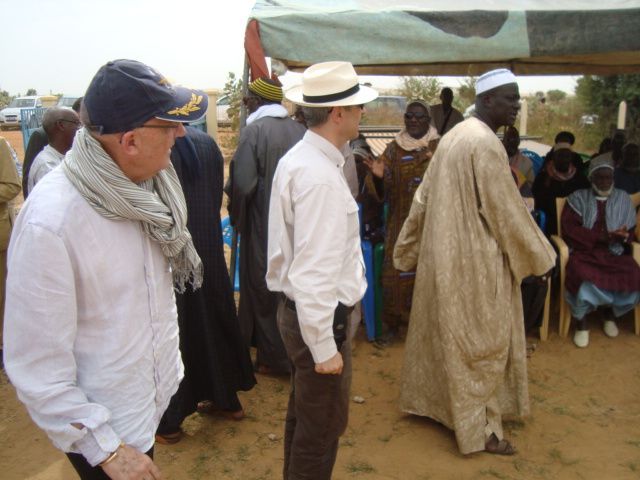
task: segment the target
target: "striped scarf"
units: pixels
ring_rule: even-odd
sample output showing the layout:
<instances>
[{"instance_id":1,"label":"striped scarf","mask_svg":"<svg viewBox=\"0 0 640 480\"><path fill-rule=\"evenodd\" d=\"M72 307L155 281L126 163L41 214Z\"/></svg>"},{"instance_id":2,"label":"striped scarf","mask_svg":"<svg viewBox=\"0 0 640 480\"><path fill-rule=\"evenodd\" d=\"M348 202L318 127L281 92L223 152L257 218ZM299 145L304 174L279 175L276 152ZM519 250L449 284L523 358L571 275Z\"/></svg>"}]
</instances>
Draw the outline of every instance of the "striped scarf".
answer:
<instances>
[{"instance_id":1,"label":"striped scarf","mask_svg":"<svg viewBox=\"0 0 640 480\"><path fill-rule=\"evenodd\" d=\"M93 209L103 217L113 220L128 220L141 222L144 233L151 239L159 244L172 269L173 279L176 290L183 294L188 281L194 290L201 286L203 275L202 263L194 247L191 236L186 226L187 212L184 196L178 178L172 165L156 174L153 178L136 184L127 177L94 137L83 127L76 135L72 150L65 156L62 167L67 177Z\"/></svg>"}]
</instances>

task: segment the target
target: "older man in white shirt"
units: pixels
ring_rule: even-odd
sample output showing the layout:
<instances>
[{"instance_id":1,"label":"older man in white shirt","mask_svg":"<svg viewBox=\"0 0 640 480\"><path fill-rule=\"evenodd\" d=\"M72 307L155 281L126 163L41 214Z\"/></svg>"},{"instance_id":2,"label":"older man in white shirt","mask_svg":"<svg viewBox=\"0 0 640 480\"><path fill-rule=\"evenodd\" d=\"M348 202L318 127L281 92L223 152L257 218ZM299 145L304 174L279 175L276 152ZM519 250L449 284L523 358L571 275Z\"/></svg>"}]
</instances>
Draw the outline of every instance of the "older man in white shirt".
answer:
<instances>
[{"instance_id":1,"label":"older man in white shirt","mask_svg":"<svg viewBox=\"0 0 640 480\"><path fill-rule=\"evenodd\" d=\"M183 369L179 354L177 317L173 288L183 289L187 281L197 287L202 281L202 266L186 226L186 206L179 182L169 160L170 150L176 138L185 134L183 123L195 120L205 113L208 101L201 92L172 87L165 78L146 65L130 60L117 60L102 66L86 91L82 116L85 127L78 131L71 151L60 166L43 178L22 209L12 235L9 249L5 335L5 369L34 421L67 456L82 479L158 479L163 476L152 460L154 435L160 419L182 377Z\"/></svg>"},{"instance_id":2,"label":"older man in white shirt","mask_svg":"<svg viewBox=\"0 0 640 480\"><path fill-rule=\"evenodd\" d=\"M43 127L47 135L49 142L44 148L34 159L29 171L29 176L27 185L29 194L33 189L35 184L39 181L49 172L59 165L67 151L71 149L74 137L81 124L78 115L75 111L58 107L53 107L46 110L43 116Z\"/></svg>"},{"instance_id":3,"label":"older man in white shirt","mask_svg":"<svg viewBox=\"0 0 640 480\"><path fill-rule=\"evenodd\" d=\"M358 210L343 173L344 157L341 150L348 141L357 137L363 104L377 98L377 91L359 85L353 66L347 62L326 62L311 66L304 72L302 85L287 92L287 99L302 106L309 129L303 138L279 162L273 181L269 214L267 285L269 289L283 294L278 311L278 324L292 367L292 386L286 420L284 454L284 480L313 478L317 480L330 479L338 448L338 440L346 428L348 415L348 399L351 377L350 341L346 341L349 315L353 305L361 299L366 289L365 271L360 248Z\"/></svg>"}]
</instances>

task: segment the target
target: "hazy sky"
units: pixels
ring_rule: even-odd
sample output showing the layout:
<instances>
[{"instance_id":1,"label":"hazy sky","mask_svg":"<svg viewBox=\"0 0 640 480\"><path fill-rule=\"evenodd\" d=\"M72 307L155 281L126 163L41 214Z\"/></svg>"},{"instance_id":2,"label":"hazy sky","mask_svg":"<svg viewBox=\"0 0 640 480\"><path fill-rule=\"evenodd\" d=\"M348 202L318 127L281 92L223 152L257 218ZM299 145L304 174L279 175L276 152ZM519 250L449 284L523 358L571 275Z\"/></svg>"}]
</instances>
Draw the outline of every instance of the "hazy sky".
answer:
<instances>
[{"instance_id":1,"label":"hazy sky","mask_svg":"<svg viewBox=\"0 0 640 480\"><path fill-rule=\"evenodd\" d=\"M198 88L222 88L230 70L241 76L244 56L243 47L245 25L254 1L249 0L0 0L2 16L2 39L0 43L0 88L14 95L35 88L39 94L58 93L81 96L98 68L109 60L120 58L136 59L148 64L176 83ZM521 91L527 93L557 89L573 92L576 77L520 77ZM373 77L373 87L392 88L398 84L397 77ZM460 84L458 78L444 77L443 83L455 88Z\"/></svg>"}]
</instances>

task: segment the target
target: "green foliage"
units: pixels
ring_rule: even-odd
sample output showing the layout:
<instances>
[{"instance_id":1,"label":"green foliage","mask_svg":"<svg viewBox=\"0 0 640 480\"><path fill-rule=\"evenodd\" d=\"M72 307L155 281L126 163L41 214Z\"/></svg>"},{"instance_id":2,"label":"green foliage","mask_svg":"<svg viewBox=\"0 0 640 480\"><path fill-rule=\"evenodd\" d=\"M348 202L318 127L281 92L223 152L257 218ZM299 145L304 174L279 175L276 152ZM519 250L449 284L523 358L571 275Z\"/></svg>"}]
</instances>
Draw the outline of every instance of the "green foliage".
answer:
<instances>
[{"instance_id":1,"label":"green foliage","mask_svg":"<svg viewBox=\"0 0 640 480\"><path fill-rule=\"evenodd\" d=\"M454 95L453 106L460 111L463 112L471 105L475 103L475 91L476 77L470 76L463 80L461 85L458 89L456 94Z\"/></svg>"},{"instance_id":2,"label":"green foliage","mask_svg":"<svg viewBox=\"0 0 640 480\"><path fill-rule=\"evenodd\" d=\"M554 89L554 90L548 90L546 96L549 101L553 103L557 103L562 101L566 99L567 95L567 93L561 90Z\"/></svg>"},{"instance_id":3,"label":"green foliage","mask_svg":"<svg viewBox=\"0 0 640 480\"><path fill-rule=\"evenodd\" d=\"M555 135L562 130L572 131L576 137L575 149L579 152L590 154L596 152L602 137L599 123L591 125L585 125L580 122L581 117L589 112L582 104L576 96L566 96L563 100L551 101L541 102L538 94L525 97L528 105L528 134L543 137L538 141L553 146ZM515 126L520 126L518 121Z\"/></svg>"},{"instance_id":4,"label":"green foliage","mask_svg":"<svg viewBox=\"0 0 640 480\"><path fill-rule=\"evenodd\" d=\"M438 79L432 77L422 76L414 76L410 77L402 77L402 84L399 90L399 94L405 96L409 101L414 100L423 100L430 104L433 103L439 103L439 96L442 86L442 85Z\"/></svg>"},{"instance_id":5,"label":"green foliage","mask_svg":"<svg viewBox=\"0 0 640 480\"><path fill-rule=\"evenodd\" d=\"M37 93L36 89L32 88L29 88L26 93L25 96L33 96L37 95Z\"/></svg>"},{"instance_id":6,"label":"green foliage","mask_svg":"<svg viewBox=\"0 0 640 480\"><path fill-rule=\"evenodd\" d=\"M4 90L0 90L0 109L6 107L11 101L14 97L10 96L8 92Z\"/></svg>"},{"instance_id":7,"label":"green foliage","mask_svg":"<svg viewBox=\"0 0 640 480\"><path fill-rule=\"evenodd\" d=\"M236 78L236 76L233 72L229 72L223 90L223 95L228 95L230 98L230 105L228 111L228 115L231 121L232 129L236 132L239 128L240 116L240 112L242 105L242 100L243 96L242 91L242 82L240 78Z\"/></svg>"},{"instance_id":8,"label":"green foliage","mask_svg":"<svg viewBox=\"0 0 640 480\"><path fill-rule=\"evenodd\" d=\"M627 104L627 115L626 128L628 140L640 141L640 75L613 75L609 76L584 76L577 81L576 96L587 113L599 115L598 130L600 138L611 135L611 131L615 128L619 103L624 99Z\"/></svg>"}]
</instances>

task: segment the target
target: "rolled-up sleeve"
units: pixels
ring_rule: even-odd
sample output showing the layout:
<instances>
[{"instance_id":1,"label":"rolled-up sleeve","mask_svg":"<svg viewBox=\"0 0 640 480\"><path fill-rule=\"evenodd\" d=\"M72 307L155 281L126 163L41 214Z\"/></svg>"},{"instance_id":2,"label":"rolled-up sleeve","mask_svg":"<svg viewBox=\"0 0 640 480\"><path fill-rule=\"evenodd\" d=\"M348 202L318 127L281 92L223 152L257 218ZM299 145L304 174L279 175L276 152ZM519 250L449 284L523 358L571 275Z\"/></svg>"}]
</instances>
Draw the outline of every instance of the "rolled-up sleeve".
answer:
<instances>
[{"instance_id":1,"label":"rolled-up sleeve","mask_svg":"<svg viewBox=\"0 0 640 480\"><path fill-rule=\"evenodd\" d=\"M19 230L14 231L9 250L4 339L4 358L7 374L36 424L45 431L54 444L63 451L79 450L93 466L102 460L119 445L119 438L109 425L110 411L103 406L90 401L76 383L77 373L74 351L77 329L77 311L75 279L71 260L63 239L54 232L35 224L26 224Z\"/></svg>"}]
</instances>

